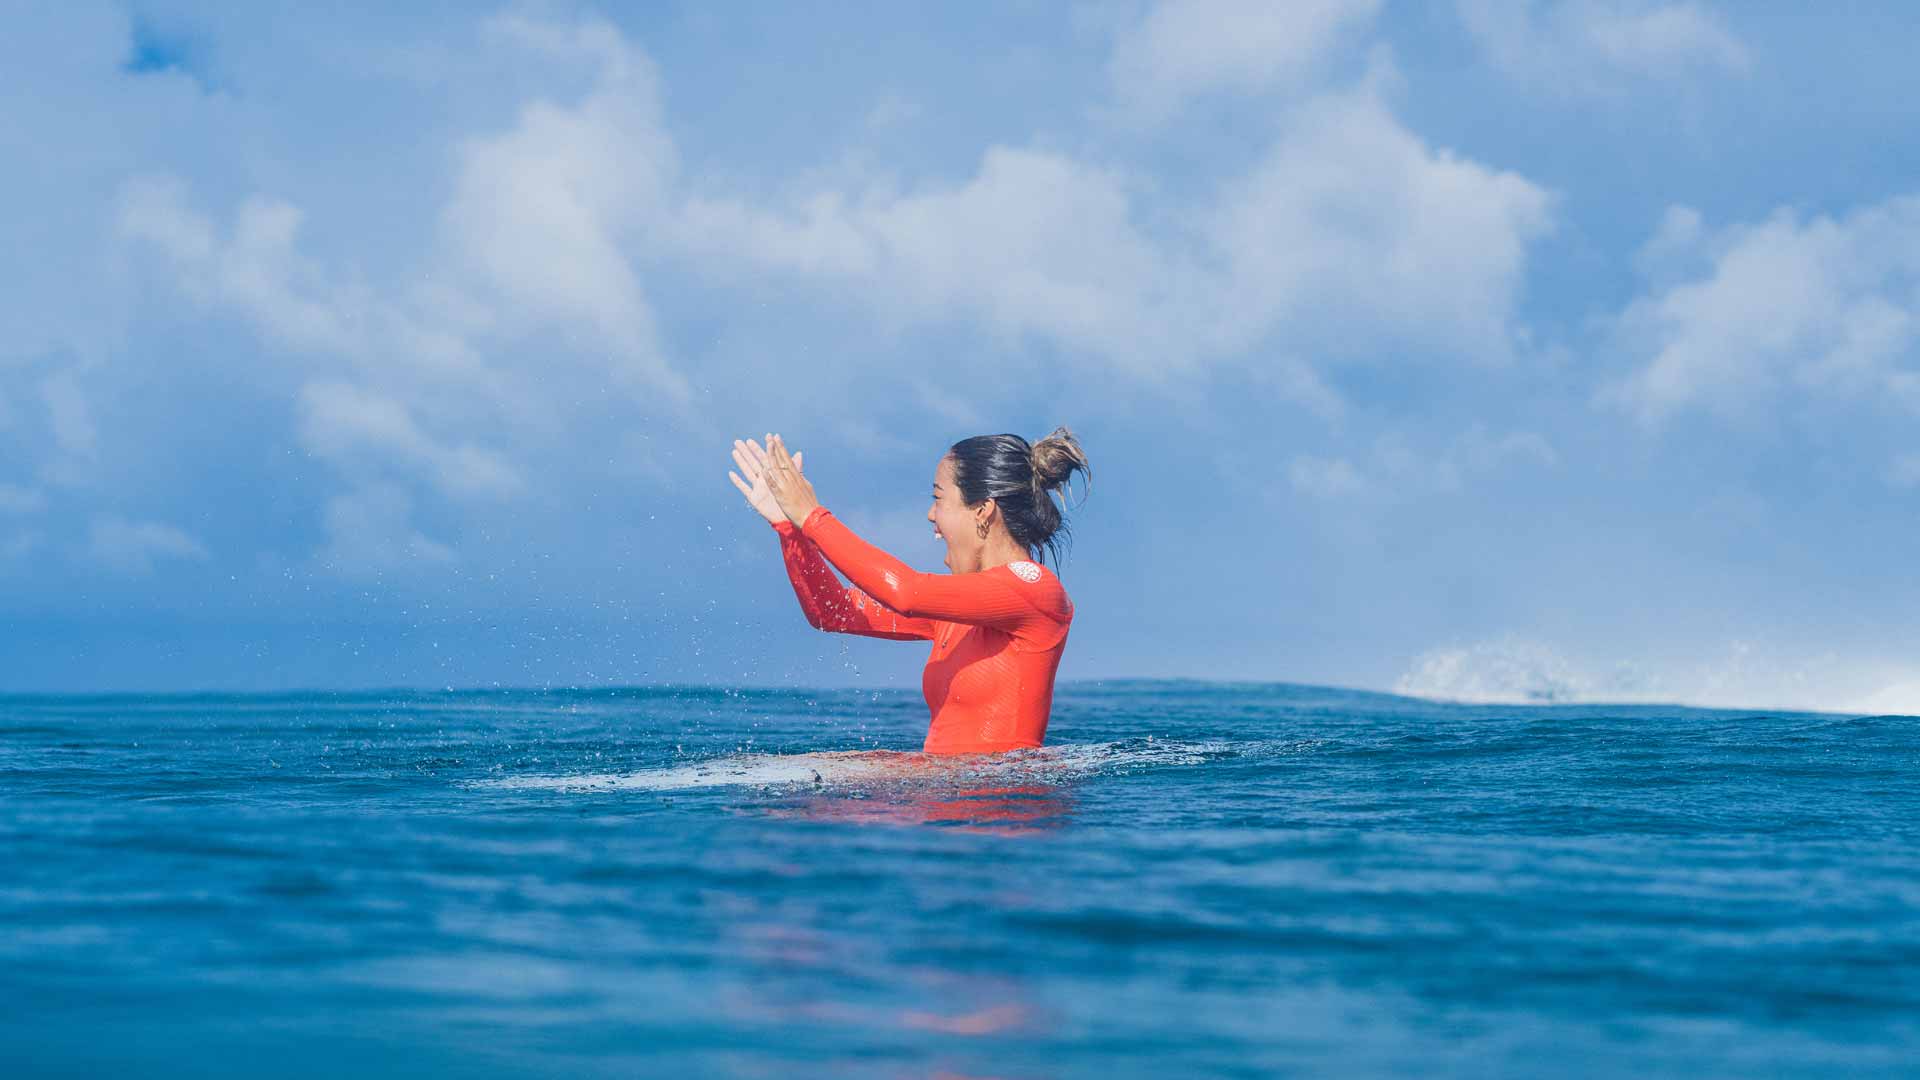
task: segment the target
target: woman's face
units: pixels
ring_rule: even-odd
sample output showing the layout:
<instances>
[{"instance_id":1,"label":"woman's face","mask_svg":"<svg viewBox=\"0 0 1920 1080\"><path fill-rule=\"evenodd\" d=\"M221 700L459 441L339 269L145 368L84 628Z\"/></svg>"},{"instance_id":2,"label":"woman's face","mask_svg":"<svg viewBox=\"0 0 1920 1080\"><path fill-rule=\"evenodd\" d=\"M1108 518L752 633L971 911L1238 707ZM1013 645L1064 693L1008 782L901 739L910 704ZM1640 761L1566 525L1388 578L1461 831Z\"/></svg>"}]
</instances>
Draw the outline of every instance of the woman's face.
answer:
<instances>
[{"instance_id":1,"label":"woman's face","mask_svg":"<svg viewBox=\"0 0 1920 1080\"><path fill-rule=\"evenodd\" d=\"M943 457L937 465L932 490L933 500L926 519L934 526L935 535L946 542L945 563L950 570L965 563L985 543L977 536L974 511L966 506L954 481L954 469L951 457Z\"/></svg>"}]
</instances>

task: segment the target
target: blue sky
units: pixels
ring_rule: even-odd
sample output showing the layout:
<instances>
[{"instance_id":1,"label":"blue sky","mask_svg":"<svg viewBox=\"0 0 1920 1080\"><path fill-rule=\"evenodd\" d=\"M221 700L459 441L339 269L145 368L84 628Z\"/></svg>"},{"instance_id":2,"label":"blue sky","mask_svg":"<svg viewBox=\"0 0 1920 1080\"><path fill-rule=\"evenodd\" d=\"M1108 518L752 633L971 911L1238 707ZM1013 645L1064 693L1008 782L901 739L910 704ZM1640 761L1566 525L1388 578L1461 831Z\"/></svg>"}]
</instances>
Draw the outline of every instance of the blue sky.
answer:
<instances>
[{"instance_id":1,"label":"blue sky","mask_svg":"<svg viewBox=\"0 0 1920 1080\"><path fill-rule=\"evenodd\" d=\"M1920 591L1913 523L1920 485L1920 150L1910 49L1920 18L1896 3L1817 18L1798 5L1606 0L894 5L412 6L323 13L289 5L9 4L0 41L0 281L0 691L696 682L916 686L922 650L810 632L787 593L774 539L724 480L730 439L777 429L802 450L826 504L911 563L940 568L923 496L943 447L968 434L1074 427L1097 470L1065 578L1079 611L1062 676L1164 675L1331 683L1469 698L1614 698L1920 710Z\"/></svg>"}]
</instances>

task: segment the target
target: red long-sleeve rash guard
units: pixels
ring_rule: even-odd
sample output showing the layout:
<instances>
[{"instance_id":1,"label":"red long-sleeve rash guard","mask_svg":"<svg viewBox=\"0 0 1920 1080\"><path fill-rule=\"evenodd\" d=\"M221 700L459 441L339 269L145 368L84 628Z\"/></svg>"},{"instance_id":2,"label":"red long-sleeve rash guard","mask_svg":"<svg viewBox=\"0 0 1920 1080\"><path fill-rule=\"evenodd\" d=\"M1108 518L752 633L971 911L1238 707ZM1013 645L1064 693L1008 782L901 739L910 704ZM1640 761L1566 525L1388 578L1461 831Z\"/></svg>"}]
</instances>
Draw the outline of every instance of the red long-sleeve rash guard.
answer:
<instances>
[{"instance_id":1,"label":"red long-sleeve rash guard","mask_svg":"<svg viewBox=\"0 0 1920 1080\"><path fill-rule=\"evenodd\" d=\"M1041 746L1047 726L1055 677L1073 615L1073 607L1057 577L1036 563L1021 561L975 573L922 574L861 539L824 508L816 508L798 528L786 521L776 523L790 580L809 623L818 629L898 640L931 640L934 646L923 674L923 689L932 717L923 751L932 754L986 753ZM854 584L842 586L828 561Z\"/></svg>"}]
</instances>

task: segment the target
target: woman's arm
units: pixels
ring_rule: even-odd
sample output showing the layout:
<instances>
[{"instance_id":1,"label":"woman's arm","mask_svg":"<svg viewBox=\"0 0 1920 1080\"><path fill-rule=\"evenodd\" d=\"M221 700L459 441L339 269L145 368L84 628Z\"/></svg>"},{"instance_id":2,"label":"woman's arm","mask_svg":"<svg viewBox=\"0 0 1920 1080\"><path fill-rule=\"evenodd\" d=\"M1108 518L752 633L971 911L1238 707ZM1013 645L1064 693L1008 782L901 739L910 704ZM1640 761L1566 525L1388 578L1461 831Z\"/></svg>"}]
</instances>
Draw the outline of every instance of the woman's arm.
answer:
<instances>
[{"instance_id":1,"label":"woman's arm","mask_svg":"<svg viewBox=\"0 0 1920 1080\"><path fill-rule=\"evenodd\" d=\"M783 559L793 590L810 625L821 630L897 640L931 640L936 632L930 620L909 618L885 608L863 592L843 586L815 547L789 520L768 488L765 451L756 440L734 441L732 457L740 472L728 476L754 509L772 525L781 537ZM795 475L800 475L801 456L795 453L790 462Z\"/></svg>"},{"instance_id":2,"label":"woman's arm","mask_svg":"<svg viewBox=\"0 0 1920 1080\"><path fill-rule=\"evenodd\" d=\"M932 640L936 629L930 619L908 617L883 605L859 589L843 586L815 545L789 521L780 521L773 524L781 539L782 555L794 592L810 625L820 630L895 640Z\"/></svg>"},{"instance_id":3,"label":"woman's arm","mask_svg":"<svg viewBox=\"0 0 1920 1080\"><path fill-rule=\"evenodd\" d=\"M932 574L916 571L893 556L861 539L824 507L815 506L806 516L799 531L865 595L903 616L995 627L1010 631L1047 616L1021 595L1008 575L986 572L957 574Z\"/></svg>"},{"instance_id":4,"label":"woman's arm","mask_svg":"<svg viewBox=\"0 0 1920 1080\"><path fill-rule=\"evenodd\" d=\"M945 575L923 574L859 538L820 504L809 481L801 473L798 459L789 454L778 434L770 436L762 473L767 491L787 517L855 587L888 608L906 616L987 626L1012 631L1039 623L1054 625L1054 621L1015 589L1012 575L987 572Z\"/></svg>"}]
</instances>

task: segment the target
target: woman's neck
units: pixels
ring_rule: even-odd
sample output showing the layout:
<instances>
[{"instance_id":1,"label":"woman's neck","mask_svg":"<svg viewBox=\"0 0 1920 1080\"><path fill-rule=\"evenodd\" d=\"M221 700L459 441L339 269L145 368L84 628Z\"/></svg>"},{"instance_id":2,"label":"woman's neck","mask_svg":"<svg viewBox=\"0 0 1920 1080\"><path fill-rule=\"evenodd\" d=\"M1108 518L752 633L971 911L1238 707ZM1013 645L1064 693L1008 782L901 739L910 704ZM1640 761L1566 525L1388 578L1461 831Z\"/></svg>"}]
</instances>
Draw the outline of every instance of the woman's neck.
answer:
<instances>
[{"instance_id":1,"label":"woman's neck","mask_svg":"<svg viewBox=\"0 0 1920 1080\"><path fill-rule=\"evenodd\" d=\"M977 564L970 569L977 572L1019 561L1029 561L1032 557L1031 553L1003 532L997 532L989 538L979 553Z\"/></svg>"}]
</instances>

